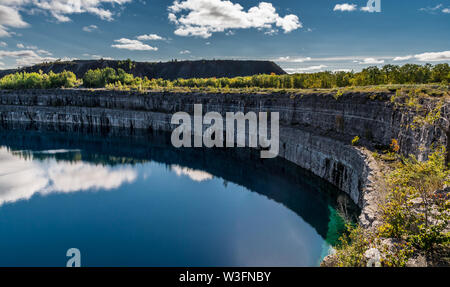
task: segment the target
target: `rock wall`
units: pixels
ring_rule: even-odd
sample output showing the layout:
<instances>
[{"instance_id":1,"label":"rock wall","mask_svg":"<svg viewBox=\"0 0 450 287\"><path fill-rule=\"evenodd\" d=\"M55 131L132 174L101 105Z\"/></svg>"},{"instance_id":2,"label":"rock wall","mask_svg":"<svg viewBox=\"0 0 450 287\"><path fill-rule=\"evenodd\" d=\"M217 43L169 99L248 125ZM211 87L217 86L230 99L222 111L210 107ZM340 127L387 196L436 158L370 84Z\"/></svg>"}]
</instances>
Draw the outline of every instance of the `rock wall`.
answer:
<instances>
[{"instance_id":1,"label":"rock wall","mask_svg":"<svg viewBox=\"0 0 450 287\"><path fill-rule=\"evenodd\" d=\"M397 107L389 101L391 94L387 93L370 94L356 93L348 93L335 100L333 95L321 93L289 95L283 94L221 94L153 92L141 93L78 89L68 90L0 91L0 124L11 122L34 123L73 124L85 127L94 126L103 128L118 127L132 130L139 129L172 131L175 127L170 124L172 113L183 111L193 114L193 104L203 104L203 113L214 111L223 114L227 112L280 112L280 156L310 171L326 180L345 192L362 208L361 222L367 226L371 225L375 217L377 191L382 188L378 180L380 173L368 149L353 147L350 143L355 135L361 137L361 144L369 149L377 145L388 146L393 138L398 139L403 154L413 154L421 158L426 157L432 144L437 143L449 146L449 102L445 103L442 109L442 116L438 125L421 127L413 130L406 128L412 123L415 113Z\"/></svg>"}]
</instances>

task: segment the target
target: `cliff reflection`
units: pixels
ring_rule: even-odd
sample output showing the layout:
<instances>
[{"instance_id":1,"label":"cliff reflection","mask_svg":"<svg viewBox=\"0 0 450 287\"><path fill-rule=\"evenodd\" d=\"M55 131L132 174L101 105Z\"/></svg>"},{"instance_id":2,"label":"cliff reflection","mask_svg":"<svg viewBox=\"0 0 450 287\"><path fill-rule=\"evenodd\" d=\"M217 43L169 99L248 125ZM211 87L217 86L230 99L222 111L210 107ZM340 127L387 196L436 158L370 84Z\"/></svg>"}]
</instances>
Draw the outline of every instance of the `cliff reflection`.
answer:
<instances>
[{"instance_id":1,"label":"cliff reflection","mask_svg":"<svg viewBox=\"0 0 450 287\"><path fill-rule=\"evenodd\" d=\"M168 135L155 132L141 131L133 131L132 135L122 130L84 130L77 127L30 126L28 127L9 127L0 131L0 145L7 145L12 151L3 148L1 153L2 169L7 166L8 170L0 170L0 204L29 198L35 193L45 194L51 192L71 192L91 189L98 190L102 189L106 190L116 188L125 183L132 183L138 175L135 165L151 161L162 164L179 176L186 176L197 182L204 182L218 176L226 182L232 182L284 205L293 211L315 229L320 236L330 243L335 240L340 224L336 207L341 205L348 209L348 213L356 215L357 210L346 195L314 175L282 159L260 159L258 151L243 149L177 149L172 146ZM26 158L31 156L39 161L34 163ZM33 152L21 152L19 157L18 151L28 150ZM8 171L12 166L16 172Z\"/></svg>"}]
</instances>

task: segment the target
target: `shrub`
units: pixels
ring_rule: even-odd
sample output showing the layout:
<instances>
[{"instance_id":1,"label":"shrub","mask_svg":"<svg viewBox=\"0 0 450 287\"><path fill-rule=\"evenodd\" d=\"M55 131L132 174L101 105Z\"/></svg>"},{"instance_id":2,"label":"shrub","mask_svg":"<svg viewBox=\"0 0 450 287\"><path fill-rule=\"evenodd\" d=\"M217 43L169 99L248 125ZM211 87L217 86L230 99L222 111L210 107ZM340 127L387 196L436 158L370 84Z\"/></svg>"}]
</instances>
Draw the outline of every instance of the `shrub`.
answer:
<instances>
[{"instance_id":1,"label":"shrub","mask_svg":"<svg viewBox=\"0 0 450 287\"><path fill-rule=\"evenodd\" d=\"M426 162L420 162L413 156L402 159L387 177L388 191L385 202L381 205L382 211L381 224L373 234L366 231L359 226L349 225L348 230L341 238L340 243L336 248L335 260L338 266L365 266L364 253L372 246L376 246L382 253L381 262L383 266L392 267L400 267L405 266L410 257L415 253L429 253L438 246L448 246L450 242L450 235L446 231L450 220L449 199L442 193L436 193L449 183L450 172L445 162L446 151L443 146L435 149ZM391 244L381 243L383 238L395 238L390 240Z\"/></svg>"},{"instance_id":2,"label":"shrub","mask_svg":"<svg viewBox=\"0 0 450 287\"><path fill-rule=\"evenodd\" d=\"M336 247L336 251L335 255L338 267L362 267L366 266L364 254L369 248L370 242L369 237L365 233L362 227L358 225L347 224L347 231L340 239L340 243Z\"/></svg>"},{"instance_id":3,"label":"shrub","mask_svg":"<svg viewBox=\"0 0 450 287\"><path fill-rule=\"evenodd\" d=\"M404 159L388 177L387 182L390 188L386 203L383 208L383 220L384 224L380 227L380 232L383 236L404 239L414 244L416 248L428 251L436 244L442 243L449 238L444 232L450 218L449 209L448 211L449 204L447 199L436 196L436 191L441 189L448 183L450 173L445 163L445 157L446 153L444 147L439 147L429 157L427 161L419 162L414 156Z\"/></svg>"},{"instance_id":4,"label":"shrub","mask_svg":"<svg viewBox=\"0 0 450 287\"><path fill-rule=\"evenodd\" d=\"M0 89L32 89L55 88L71 88L79 85L80 83L77 79L74 73L69 71L64 71L60 73L56 73L50 72L48 75L41 72L37 73L30 73L24 72L7 75L0 79Z\"/></svg>"}]
</instances>

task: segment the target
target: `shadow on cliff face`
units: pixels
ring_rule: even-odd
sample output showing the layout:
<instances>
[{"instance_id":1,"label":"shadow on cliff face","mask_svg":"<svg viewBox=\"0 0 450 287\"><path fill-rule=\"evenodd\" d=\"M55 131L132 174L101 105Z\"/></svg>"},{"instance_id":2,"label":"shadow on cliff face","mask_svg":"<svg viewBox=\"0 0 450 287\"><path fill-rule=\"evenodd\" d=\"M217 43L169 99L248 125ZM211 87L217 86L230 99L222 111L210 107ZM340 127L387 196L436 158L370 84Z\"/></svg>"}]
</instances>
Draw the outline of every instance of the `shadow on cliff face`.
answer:
<instances>
[{"instance_id":1,"label":"shadow on cliff face","mask_svg":"<svg viewBox=\"0 0 450 287\"><path fill-rule=\"evenodd\" d=\"M73 153L33 153L34 159L44 159L49 157L63 161L81 161L112 166L125 163L131 164L152 161L164 164L168 167L181 166L191 169L202 171L224 180L224 184L232 182L284 205L306 221L329 243L333 245L338 238L344 223L339 215L343 210L349 218L356 218L358 210L349 197L335 187L307 171L281 158L269 159L261 159L258 151L245 148L223 149L190 148L176 149L171 144L169 134L151 131L134 130L132 134L127 130L113 129L104 130L100 129L85 129L79 126L25 125L14 125L0 127L0 145L16 151L73 150L78 151Z\"/></svg>"}]
</instances>

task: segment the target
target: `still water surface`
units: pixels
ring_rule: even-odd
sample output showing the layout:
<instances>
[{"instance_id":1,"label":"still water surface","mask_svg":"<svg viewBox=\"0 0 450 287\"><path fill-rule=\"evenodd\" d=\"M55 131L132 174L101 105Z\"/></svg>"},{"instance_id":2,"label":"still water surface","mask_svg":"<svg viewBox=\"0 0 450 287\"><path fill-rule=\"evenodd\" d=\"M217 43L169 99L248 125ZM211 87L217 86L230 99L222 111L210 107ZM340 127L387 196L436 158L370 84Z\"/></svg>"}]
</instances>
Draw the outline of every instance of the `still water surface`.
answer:
<instances>
[{"instance_id":1,"label":"still water surface","mask_svg":"<svg viewBox=\"0 0 450 287\"><path fill-rule=\"evenodd\" d=\"M119 131L102 134L48 129L0 129L0 266L66 266L66 250L77 247L81 252L81 266L317 266L335 241L342 227L336 209L341 202L347 202L348 198L318 178L282 160L260 160L257 153L247 150L234 151L193 149L178 150L173 148L165 135L122 135Z\"/></svg>"}]
</instances>

